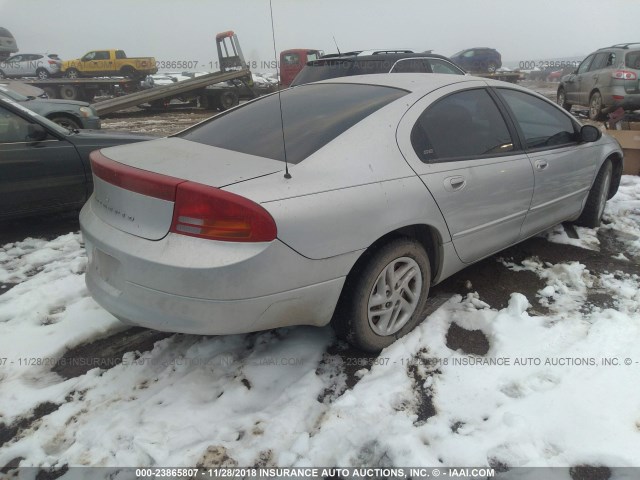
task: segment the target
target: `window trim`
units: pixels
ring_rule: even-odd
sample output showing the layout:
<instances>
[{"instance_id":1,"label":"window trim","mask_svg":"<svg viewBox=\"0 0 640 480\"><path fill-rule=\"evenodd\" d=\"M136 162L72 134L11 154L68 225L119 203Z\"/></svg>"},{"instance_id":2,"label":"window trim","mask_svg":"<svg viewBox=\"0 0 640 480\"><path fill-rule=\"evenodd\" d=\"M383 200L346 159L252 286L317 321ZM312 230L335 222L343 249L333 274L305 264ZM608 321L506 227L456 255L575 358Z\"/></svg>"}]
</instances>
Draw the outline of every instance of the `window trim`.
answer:
<instances>
[{"instance_id":1,"label":"window trim","mask_svg":"<svg viewBox=\"0 0 640 480\"><path fill-rule=\"evenodd\" d=\"M489 86L477 86L451 92L439 98L428 106L417 118L409 133L409 142L417 158L422 164L431 165L462 161L477 160L481 160L489 158L499 158L517 155L521 155L525 152L522 146L521 140L513 125L511 125L512 120L497 101ZM411 136L418 121L423 114L434 105L447 98L454 95L475 90L482 90L486 91L496 107L506 126L512 141L513 150L501 153L493 153L477 155L468 155L453 157L447 157L443 159L437 158L430 161L423 160L417 152L411 140Z\"/></svg>"},{"instance_id":2,"label":"window trim","mask_svg":"<svg viewBox=\"0 0 640 480\"><path fill-rule=\"evenodd\" d=\"M574 118L559 106L544 97L534 93L530 93L519 89L502 86L498 87L490 87L490 89L495 90L498 97L503 104L505 109L513 122L519 137L522 149L526 153L533 153L551 150L556 150L573 146L580 144L578 140L564 144L533 148L527 148L526 137L519 124L513 111L506 100L501 95L500 90L506 90L518 92L541 100L552 106L559 112L570 120L574 130L574 135L578 136L580 126Z\"/></svg>"}]
</instances>

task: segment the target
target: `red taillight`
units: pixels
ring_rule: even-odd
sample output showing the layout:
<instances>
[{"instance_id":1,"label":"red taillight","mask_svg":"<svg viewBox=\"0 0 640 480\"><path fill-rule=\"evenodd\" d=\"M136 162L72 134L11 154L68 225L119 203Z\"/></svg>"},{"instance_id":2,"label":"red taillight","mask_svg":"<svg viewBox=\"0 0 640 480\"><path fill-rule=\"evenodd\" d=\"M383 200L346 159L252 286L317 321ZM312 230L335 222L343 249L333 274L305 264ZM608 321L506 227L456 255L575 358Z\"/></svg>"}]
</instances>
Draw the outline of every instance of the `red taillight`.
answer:
<instances>
[{"instance_id":1,"label":"red taillight","mask_svg":"<svg viewBox=\"0 0 640 480\"><path fill-rule=\"evenodd\" d=\"M170 201L175 201L177 185L185 181L185 180L140 169L123 164L110 159L101 154L100 151L93 151L90 155L91 166L94 175L109 183L130 191Z\"/></svg>"},{"instance_id":2,"label":"red taillight","mask_svg":"<svg viewBox=\"0 0 640 480\"><path fill-rule=\"evenodd\" d=\"M275 222L269 213L261 206L241 196L204 185L188 181L178 185L177 188L171 232L185 235L214 240L248 242L266 242L274 240L277 234L277 230Z\"/></svg>"},{"instance_id":3,"label":"red taillight","mask_svg":"<svg viewBox=\"0 0 640 480\"><path fill-rule=\"evenodd\" d=\"M618 79L629 80L635 80L637 79L637 75L635 72L626 70L616 70L611 73L612 78Z\"/></svg>"},{"instance_id":4,"label":"red taillight","mask_svg":"<svg viewBox=\"0 0 640 480\"><path fill-rule=\"evenodd\" d=\"M54 65L58 63L59 62L57 62L53 60L48 60L48 64L50 65Z\"/></svg>"}]
</instances>

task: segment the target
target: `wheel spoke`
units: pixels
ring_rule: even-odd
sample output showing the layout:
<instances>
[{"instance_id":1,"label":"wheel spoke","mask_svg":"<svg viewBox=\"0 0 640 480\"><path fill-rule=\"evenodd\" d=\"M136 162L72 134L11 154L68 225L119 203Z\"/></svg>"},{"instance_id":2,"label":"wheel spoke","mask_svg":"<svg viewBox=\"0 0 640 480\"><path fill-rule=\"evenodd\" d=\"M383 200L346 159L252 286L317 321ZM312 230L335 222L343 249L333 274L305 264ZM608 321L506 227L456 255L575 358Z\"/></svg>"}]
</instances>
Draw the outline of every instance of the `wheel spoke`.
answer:
<instances>
[{"instance_id":1,"label":"wheel spoke","mask_svg":"<svg viewBox=\"0 0 640 480\"><path fill-rule=\"evenodd\" d=\"M400 257L389 263L380 273L372 287L368 302L368 316L370 326L375 333L382 336L392 335L402 329L412 317L418 304L422 287L421 269L415 260L409 257Z\"/></svg>"},{"instance_id":2,"label":"wheel spoke","mask_svg":"<svg viewBox=\"0 0 640 480\"><path fill-rule=\"evenodd\" d=\"M394 306L392 313L391 318L387 327L388 334L395 333L399 329L398 324L403 323L398 320L405 317L399 315L403 312L403 308L399 304ZM403 325L400 325L400 329L401 327Z\"/></svg>"}]
</instances>

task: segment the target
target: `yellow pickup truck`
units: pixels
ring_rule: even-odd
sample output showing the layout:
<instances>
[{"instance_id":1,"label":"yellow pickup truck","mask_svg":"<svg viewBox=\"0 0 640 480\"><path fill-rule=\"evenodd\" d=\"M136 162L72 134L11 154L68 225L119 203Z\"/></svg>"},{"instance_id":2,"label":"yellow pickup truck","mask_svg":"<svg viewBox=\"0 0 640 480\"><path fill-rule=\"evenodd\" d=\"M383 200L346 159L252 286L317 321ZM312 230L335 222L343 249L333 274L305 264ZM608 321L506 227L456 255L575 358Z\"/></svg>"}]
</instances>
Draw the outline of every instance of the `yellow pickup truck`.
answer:
<instances>
[{"instance_id":1,"label":"yellow pickup truck","mask_svg":"<svg viewBox=\"0 0 640 480\"><path fill-rule=\"evenodd\" d=\"M136 57L128 58L123 50L110 49L112 50L95 50L87 53L79 59L69 60L62 63L61 70L62 74L69 78L107 76L114 76L116 75L133 78L140 78L150 74L157 73L156 61L154 57Z\"/></svg>"}]
</instances>

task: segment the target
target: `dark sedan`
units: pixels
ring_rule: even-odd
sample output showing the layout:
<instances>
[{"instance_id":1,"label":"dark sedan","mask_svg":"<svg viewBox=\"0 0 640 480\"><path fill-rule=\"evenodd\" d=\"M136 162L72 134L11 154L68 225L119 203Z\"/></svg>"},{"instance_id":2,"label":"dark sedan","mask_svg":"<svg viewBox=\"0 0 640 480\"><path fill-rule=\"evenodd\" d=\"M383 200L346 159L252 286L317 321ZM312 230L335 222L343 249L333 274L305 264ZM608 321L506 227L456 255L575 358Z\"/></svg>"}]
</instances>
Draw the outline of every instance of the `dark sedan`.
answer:
<instances>
[{"instance_id":1,"label":"dark sedan","mask_svg":"<svg viewBox=\"0 0 640 480\"><path fill-rule=\"evenodd\" d=\"M18 103L0 99L0 219L4 219L48 212L80 209L92 192L93 185L88 153L94 150L107 147L152 139L149 135L102 131L85 131L74 133L23 107Z\"/></svg>"}]
</instances>

